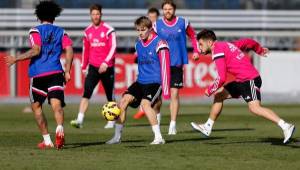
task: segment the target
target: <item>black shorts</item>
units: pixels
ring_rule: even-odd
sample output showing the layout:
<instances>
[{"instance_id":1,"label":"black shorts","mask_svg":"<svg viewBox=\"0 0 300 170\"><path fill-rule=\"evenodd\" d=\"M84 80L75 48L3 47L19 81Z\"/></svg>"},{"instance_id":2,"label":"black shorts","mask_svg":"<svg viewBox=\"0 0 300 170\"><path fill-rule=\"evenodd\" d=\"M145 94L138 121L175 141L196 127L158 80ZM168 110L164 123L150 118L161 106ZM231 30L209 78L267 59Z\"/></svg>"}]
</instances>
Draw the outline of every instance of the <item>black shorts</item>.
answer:
<instances>
[{"instance_id":1,"label":"black shorts","mask_svg":"<svg viewBox=\"0 0 300 170\"><path fill-rule=\"evenodd\" d=\"M134 96L134 100L128 105L134 108L137 108L140 104L142 99L146 99L150 101L152 103L152 107L160 98L162 93L161 85L157 83L149 84L143 84L136 82L134 82L125 92L124 94L129 94L133 96Z\"/></svg>"},{"instance_id":2,"label":"black shorts","mask_svg":"<svg viewBox=\"0 0 300 170\"><path fill-rule=\"evenodd\" d=\"M107 68L106 72L100 74L99 71L98 73L99 68L89 65L88 73L85 79L84 90L84 92L83 97L86 98L90 99L92 95L95 88L100 80L101 80L103 87L105 91L106 96L108 101L114 101L115 99L113 91L114 91L114 67L111 67Z\"/></svg>"},{"instance_id":3,"label":"black shorts","mask_svg":"<svg viewBox=\"0 0 300 170\"><path fill-rule=\"evenodd\" d=\"M255 78L255 79L243 82L238 82L234 81L224 86L224 87L230 94L233 98L237 98L241 97L247 102L253 101L256 100L261 100L260 87L261 89L262 81L260 76L259 76Z\"/></svg>"},{"instance_id":4,"label":"black shorts","mask_svg":"<svg viewBox=\"0 0 300 170\"><path fill-rule=\"evenodd\" d=\"M54 74L46 76L33 78L30 79L30 99L31 103L40 102L38 103L43 104L46 98L48 98L48 102L50 105L50 99L53 98L57 99L61 101L61 106L63 107L65 106L64 97L64 83L65 81L63 73L56 73L58 74Z\"/></svg>"},{"instance_id":5,"label":"black shorts","mask_svg":"<svg viewBox=\"0 0 300 170\"><path fill-rule=\"evenodd\" d=\"M183 87L183 69L182 67L172 66L171 67L171 71L170 69L171 75L171 80L170 87L173 88L177 88L179 89Z\"/></svg>"}]
</instances>

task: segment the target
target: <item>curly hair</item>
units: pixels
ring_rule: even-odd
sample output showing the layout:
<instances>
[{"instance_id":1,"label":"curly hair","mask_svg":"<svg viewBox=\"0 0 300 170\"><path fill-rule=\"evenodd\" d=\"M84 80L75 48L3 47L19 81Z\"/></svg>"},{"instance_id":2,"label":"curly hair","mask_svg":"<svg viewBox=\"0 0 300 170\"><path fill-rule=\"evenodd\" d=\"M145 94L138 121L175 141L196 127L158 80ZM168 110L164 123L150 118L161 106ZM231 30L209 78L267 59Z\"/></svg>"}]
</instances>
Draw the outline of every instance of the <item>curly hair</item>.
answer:
<instances>
[{"instance_id":1,"label":"curly hair","mask_svg":"<svg viewBox=\"0 0 300 170\"><path fill-rule=\"evenodd\" d=\"M63 9L57 4L55 2L51 1L40 1L39 4L36 5L35 10L35 14L40 21L47 21L52 22L56 19L55 18L59 16Z\"/></svg>"}]
</instances>

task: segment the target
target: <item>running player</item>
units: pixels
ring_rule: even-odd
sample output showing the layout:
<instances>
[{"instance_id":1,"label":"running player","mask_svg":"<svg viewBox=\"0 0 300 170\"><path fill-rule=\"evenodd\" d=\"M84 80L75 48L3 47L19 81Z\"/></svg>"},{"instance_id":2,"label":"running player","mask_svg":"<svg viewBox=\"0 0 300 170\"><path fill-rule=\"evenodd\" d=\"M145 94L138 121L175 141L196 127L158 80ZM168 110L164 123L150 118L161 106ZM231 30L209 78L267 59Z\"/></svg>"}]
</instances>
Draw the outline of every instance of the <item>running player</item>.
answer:
<instances>
[{"instance_id":1,"label":"running player","mask_svg":"<svg viewBox=\"0 0 300 170\"><path fill-rule=\"evenodd\" d=\"M30 96L31 106L34 113L36 121L43 137L43 141L37 145L41 149L51 148L54 147L48 131L47 121L42 109L42 105L47 97L48 99L48 103L51 105L57 125L56 130L56 138L55 145L57 149L61 149L64 144L64 130L63 126L64 120L64 114L63 107L65 106L64 97L64 83L70 81L70 72L73 56L72 42L63 29L57 26L53 25L55 18L60 15L62 8L53 1L42 1L35 7L35 13L41 24L31 29L29 33L30 37L31 49L28 51L15 57L13 56L7 56L6 61L9 66L21 61L30 59L29 71L30 83ZM66 63L64 72L60 62L60 58L63 48L66 52Z\"/></svg>"},{"instance_id":2,"label":"running player","mask_svg":"<svg viewBox=\"0 0 300 170\"><path fill-rule=\"evenodd\" d=\"M250 60L239 48L247 47L247 41L239 41L236 45L232 43L223 41L218 41L214 32L210 30L203 30L196 36L201 50L204 54L211 54L217 70L218 75L213 84L209 86L205 92L208 97L214 94L214 101L210 113L209 118L205 124L198 124L191 122L192 127L206 136L210 136L214 122L216 121L222 110L224 100L232 98L237 98L242 97L247 102L249 110L254 114L265 118L275 123L283 130L284 138L283 143L287 143L291 137L295 129L294 125L287 123L271 110L262 106L261 105L261 98L260 89L262 82L259 73L252 64ZM252 46L254 51L261 56L266 56L269 50L260 46L261 45L257 44ZM225 82L227 72L235 76L236 80L227 84L228 85L223 86Z\"/></svg>"},{"instance_id":3,"label":"running player","mask_svg":"<svg viewBox=\"0 0 300 170\"><path fill-rule=\"evenodd\" d=\"M161 96L161 92L163 93L163 97L167 99L170 97L169 85L170 69L169 62L170 62L168 45L165 41L161 40L153 30L151 20L144 16L139 18L135 21L135 25L140 39L137 41L135 46L138 58L138 76L137 81L132 84L127 90L124 94L119 104L121 110L121 114L115 126L115 133L112 139L106 142L109 144L117 144L121 142L121 137L123 126L125 122L126 112L128 105L134 107L138 107L140 104L145 113L153 130L154 136L154 141L150 144L164 144L165 142L162 136L160 131L160 127L156 118L156 113L153 106Z\"/></svg>"},{"instance_id":4,"label":"running player","mask_svg":"<svg viewBox=\"0 0 300 170\"><path fill-rule=\"evenodd\" d=\"M105 91L107 100L110 101L115 101L114 92L114 66L115 62L116 42L116 34L114 28L109 25L101 20L102 14L102 6L98 4L93 4L90 8L90 15L92 24L87 27L84 32L83 44L82 63L82 71L87 74L85 81L83 97L82 97L79 108L79 112L76 119L71 121L70 124L74 127L78 128L82 128L85 114L88 108L89 101L97 84L101 80L103 86ZM113 128L114 125L114 121L108 121L104 128Z\"/></svg>"},{"instance_id":5,"label":"running player","mask_svg":"<svg viewBox=\"0 0 300 170\"><path fill-rule=\"evenodd\" d=\"M188 55L186 47L186 34L190 39L194 50L193 57L194 60L198 60L200 52L197 43L195 32L191 25L187 19L180 17L175 16L176 5L171 0L167 0L162 3L163 17L162 19L158 19L154 25L154 29L158 36L164 40L166 40L169 45L170 49L171 71L171 98L170 107L171 119L168 134L170 135L174 135L177 133L176 126L176 121L179 110L179 91L183 86L183 68L184 64L188 64Z\"/></svg>"}]
</instances>

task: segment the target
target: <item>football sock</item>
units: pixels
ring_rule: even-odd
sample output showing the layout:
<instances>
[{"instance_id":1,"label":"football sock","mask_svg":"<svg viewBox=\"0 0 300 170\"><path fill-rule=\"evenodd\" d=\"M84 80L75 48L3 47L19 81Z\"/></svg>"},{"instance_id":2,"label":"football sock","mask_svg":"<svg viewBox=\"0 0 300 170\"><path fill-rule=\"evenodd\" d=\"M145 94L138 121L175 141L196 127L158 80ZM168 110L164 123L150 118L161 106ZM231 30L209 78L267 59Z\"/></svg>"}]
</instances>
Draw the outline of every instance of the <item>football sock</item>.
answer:
<instances>
[{"instance_id":1,"label":"football sock","mask_svg":"<svg viewBox=\"0 0 300 170\"><path fill-rule=\"evenodd\" d=\"M280 119L277 124L278 124L278 127L279 125L282 129L283 130L287 129L289 126L289 124L284 121L285 120Z\"/></svg>"},{"instance_id":2,"label":"football sock","mask_svg":"<svg viewBox=\"0 0 300 170\"><path fill-rule=\"evenodd\" d=\"M43 135L44 142L47 146L48 145L52 144L52 142L49 134L45 134L47 135Z\"/></svg>"},{"instance_id":3,"label":"football sock","mask_svg":"<svg viewBox=\"0 0 300 170\"><path fill-rule=\"evenodd\" d=\"M83 123L84 115L84 113L79 112L77 118L77 122L81 124Z\"/></svg>"},{"instance_id":4,"label":"football sock","mask_svg":"<svg viewBox=\"0 0 300 170\"><path fill-rule=\"evenodd\" d=\"M56 133L63 133L64 131L63 126L62 125L58 125L56 129Z\"/></svg>"},{"instance_id":5,"label":"football sock","mask_svg":"<svg viewBox=\"0 0 300 170\"><path fill-rule=\"evenodd\" d=\"M120 139L121 137L123 126L123 124L120 124L116 123L115 126L115 133L114 138Z\"/></svg>"},{"instance_id":6,"label":"football sock","mask_svg":"<svg viewBox=\"0 0 300 170\"><path fill-rule=\"evenodd\" d=\"M162 139L162 137L159 125L153 125L152 128L152 130L154 134L155 139Z\"/></svg>"},{"instance_id":7,"label":"football sock","mask_svg":"<svg viewBox=\"0 0 300 170\"><path fill-rule=\"evenodd\" d=\"M175 128L176 126L176 121L171 120L170 125L170 127L174 128L173 127Z\"/></svg>"},{"instance_id":8,"label":"football sock","mask_svg":"<svg viewBox=\"0 0 300 170\"><path fill-rule=\"evenodd\" d=\"M160 125L161 119L161 113L157 113L156 116L158 123L158 125Z\"/></svg>"},{"instance_id":9,"label":"football sock","mask_svg":"<svg viewBox=\"0 0 300 170\"><path fill-rule=\"evenodd\" d=\"M212 129L214 122L213 120L209 118L204 125L206 125L204 126L210 130Z\"/></svg>"}]
</instances>

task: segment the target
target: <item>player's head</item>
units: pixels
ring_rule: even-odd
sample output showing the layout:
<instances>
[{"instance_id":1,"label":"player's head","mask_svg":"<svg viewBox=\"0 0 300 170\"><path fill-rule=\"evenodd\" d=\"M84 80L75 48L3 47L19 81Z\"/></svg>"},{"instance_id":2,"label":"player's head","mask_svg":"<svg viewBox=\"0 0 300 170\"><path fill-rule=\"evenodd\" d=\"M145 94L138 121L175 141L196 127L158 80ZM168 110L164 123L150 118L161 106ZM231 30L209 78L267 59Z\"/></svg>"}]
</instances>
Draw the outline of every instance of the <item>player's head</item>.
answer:
<instances>
[{"instance_id":1,"label":"player's head","mask_svg":"<svg viewBox=\"0 0 300 170\"><path fill-rule=\"evenodd\" d=\"M204 29L202 31L197 34L197 39L199 44L199 48L200 48L202 53L207 54L211 53L211 48L213 44L216 40L217 39L215 34L212 30Z\"/></svg>"},{"instance_id":2,"label":"player's head","mask_svg":"<svg viewBox=\"0 0 300 170\"><path fill-rule=\"evenodd\" d=\"M172 0L165 0L162 4L163 15L167 20L171 20L175 15L176 5Z\"/></svg>"},{"instance_id":3,"label":"player's head","mask_svg":"<svg viewBox=\"0 0 300 170\"><path fill-rule=\"evenodd\" d=\"M147 17L146 16L142 16L137 19L136 18L135 25L135 26L140 38L143 40L146 40L149 36L152 30L152 24L151 20Z\"/></svg>"},{"instance_id":4,"label":"player's head","mask_svg":"<svg viewBox=\"0 0 300 170\"><path fill-rule=\"evenodd\" d=\"M160 14L158 9L156 8L150 8L147 13L148 17L151 21L153 23L157 20Z\"/></svg>"},{"instance_id":5,"label":"player's head","mask_svg":"<svg viewBox=\"0 0 300 170\"><path fill-rule=\"evenodd\" d=\"M35 10L35 14L40 21L43 22L45 21L50 22L54 22L55 18L59 16L62 10L63 10L59 5L52 1L40 1L40 3L36 5Z\"/></svg>"},{"instance_id":6,"label":"player's head","mask_svg":"<svg viewBox=\"0 0 300 170\"><path fill-rule=\"evenodd\" d=\"M90 14L92 23L97 26L100 24L102 15L102 6L98 4L94 4L90 6Z\"/></svg>"}]
</instances>

